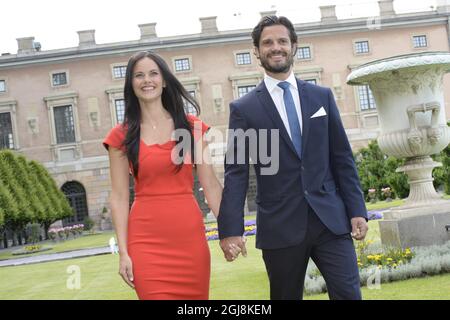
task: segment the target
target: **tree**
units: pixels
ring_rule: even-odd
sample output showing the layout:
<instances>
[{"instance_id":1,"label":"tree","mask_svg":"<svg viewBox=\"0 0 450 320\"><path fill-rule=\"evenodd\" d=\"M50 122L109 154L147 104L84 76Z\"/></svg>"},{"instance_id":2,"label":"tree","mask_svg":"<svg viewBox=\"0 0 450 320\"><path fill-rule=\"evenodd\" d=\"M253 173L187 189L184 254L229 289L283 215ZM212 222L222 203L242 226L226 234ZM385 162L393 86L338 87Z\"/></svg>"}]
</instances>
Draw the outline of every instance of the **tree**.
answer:
<instances>
[{"instance_id":1,"label":"tree","mask_svg":"<svg viewBox=\"0 0 450 320\"><path fill-rule=\"evenodd\" d=\"M1 226L2 228L4 224L4 211L0 206L0 228L1 230Z\"/></svg>"},{"instance_id":2,"label":"tree","mask_svg":"<svg viewBox=\"0 0 450 320\"><path fill-rule=\"evenodd\" d=\"M438 167L434 169L433 174L434 179L433 183L436 189L442 186L446 194L450 194L450 145L446 145L448 146L437 155L432 156L433 160L437 161L442 163L442 167ZM450 126L450 120L446 125Z\"/></svg>"},{"instance_id":3,"label":"tree","mask_svg":"<svg viewBox=\"0 0 450 320\"><path fill-rule=\"evenodd\" d=\"M375 139L369 143L367 147L359 150L355 155L355 160L363 191L367 200L369 200L368 195L368 189L376 189L377 196L380 200L384 198L381 191L382 188L390 187L393 192L391 197L406 197L409 192L409 186L407 182L407 176L402 173L397 173L396 170L398 167L403 165L404 161L383 154Z\"/></svg>"},{"instance_id":4,"label":"tree","mask_svg":"<svg viewBox=\"0 0 450 320\"><path fill-rule=\"evenodd\" d=\"M22 244L20 234L28 223L32 222L35 217L30 200L21 184L20 185L17 175L19 174L13 168L12 164L15 160L15 155L9 150L0 151L0 174L2 182L9 191L18 207L18 214L14 220L10 221L9 227L14 233L18 235L19 244ZM15 239L13 236L13 244L16 244Z\"/></svg>"},{"instance_id":5,"label":"tree","mask_svg":"<svg viewBox=\"0 0 450 320\"><path fill-rule=\"evenodd\" d=\"M42 183L39 178L34 171L30 170L29 166L25 157L21 156L17 156L17 164L20 169L27 172L26 176L23 178L26 179L26 187L28 191L30 196L33 200L36 217L35 222L39 223L43 227L46 232L46 238L48 238L47 230L50 225L55 221L57 221L53 217L56 209L52 206L50 198L51 194L46 191Z\"/></svg>"},{"instance_id":6,"label":"tree","mask_svg":"<svg viewBox=\"0 0 450 320\"><path fill-rule=\"evenodd\" d=\"M4 183L0 181L0 208L2 212L3 218L3 224L0 230L2 236L7 228L11 229L14 225L18 218L19 214L19 208L15 202L13 197L9 190ZM7 248L8 246L7 240L8 239L4 238L4 247Z\"/></svg>"},{"instance_id":7,"label":"tree","mask_svg":"<svg viewBox=\"0 0 450 320\"><path fill-rule=\"evenodd\" d=\"M28 163L30 171L34 173L48 194L50 199L52 209L54 214L53 214L50 221L52 221L49 226L54 222L63 219L67 218L73 215L73 209L69 204L63 192L59 190L54 180L50 175L46 169L36 161L31 161Z\"/></svg>"}]
</instances>

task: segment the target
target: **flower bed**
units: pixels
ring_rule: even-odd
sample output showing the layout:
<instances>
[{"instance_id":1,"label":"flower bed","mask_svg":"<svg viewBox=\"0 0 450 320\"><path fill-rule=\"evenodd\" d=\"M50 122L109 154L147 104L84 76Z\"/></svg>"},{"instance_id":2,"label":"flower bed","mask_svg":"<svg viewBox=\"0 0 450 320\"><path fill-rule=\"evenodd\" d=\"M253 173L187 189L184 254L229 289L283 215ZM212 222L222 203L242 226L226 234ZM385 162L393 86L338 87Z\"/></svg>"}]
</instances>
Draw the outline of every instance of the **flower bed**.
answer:
<instances>
[{"instance_id":1,"label":"flower bed","mask_svg":"<svg viewBox=\"0 0 450 320\"><path fill-rule=\"evenodd\" d=\"M255 235L257 229L256 224L256 220L252 219L254 220L246 220L244 226L244 235L247 236ZM217 240L218 238L218 231L217 226L215 223L214 225L205 229L206 236L208 241L211 240ZM373 220L382 219L383 215L381 211L371 210L373 211L368 211L368 218L369 220Z\"/></svg>"},{"instance_id":2,"label":"flower bed","mask_svg":"<svg viewBox=\"0 0 450 320\"><path fill-rule=\"evenodd\" d=\"M83 224L79 224L77 225L69 226L62 228L53 228L49 229L48 234L49 238L54 241L63 241L69 239L70 235L74 238L81 236L83 234L84 226Z\"/></svg>"},{"instance_id":3,"label":"flower bed","mask_svg":"<svg viewBox=\"0 0 450 320\"><path fill-rule=\"evenodd\" d=\"M255 235L256 233L256 220L246 220L244 226L244 236L248 236ZM219 238L218 235L218 230L217 225L215 225L211 227L207 227L205 230L205 233L208 241L212 240L216 240Z\"/></svg>"},{"instance_id":4,"label":"flower bed","mask_svg":"<svg viewBox=\"0 0 450 320\"><path fill-rule=\"evenodd\" d=\"M23 247L22 249L18 250L12 252L12 255L23 255L30 254L38 252L48 251L53 249L49 247L43 247L42 245L38 245L34 244L36 245L31 245Z\"/></svg>"},{"instance_id":5,"label":"flower bed","mask_svg":"<svg viewBox=\"0 0 450 320\"><path fill-rule=\"evenodd\" d=\"M445 244L425 247L409 248L404 250L400 249L386 248L380 252L375 244L371 250L372 243L369 241L357 248L358 256L358 262L360 278L360 284L369 286L375 284L381 286L375 288L381 288L382 283L441 274L450 272L450 240ZM305 290L306 294L314 294L326 292L326 285L324 279L314 264L310 263L308 267L307 274L305 281Z\"/></svg>"}]
</instances>

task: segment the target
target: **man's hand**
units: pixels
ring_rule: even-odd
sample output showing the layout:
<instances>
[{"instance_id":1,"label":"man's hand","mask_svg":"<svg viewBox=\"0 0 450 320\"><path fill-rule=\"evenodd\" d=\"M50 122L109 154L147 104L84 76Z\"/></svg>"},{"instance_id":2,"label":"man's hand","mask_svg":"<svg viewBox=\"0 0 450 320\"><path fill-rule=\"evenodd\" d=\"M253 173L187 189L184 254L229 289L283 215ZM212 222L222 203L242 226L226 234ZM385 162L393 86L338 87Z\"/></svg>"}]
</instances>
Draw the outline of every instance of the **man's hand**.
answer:
<instances>
[{"instance_id":1,"label":"man's hand","mask_svg":"<svg viewBox=\"0 0 450 320\"><path fill-rule=\"evenodd\" d=\"M245 258L247 255L247 253L245 245L246 240L245 237L237 236L233 237L228 237L221 240L220 241L220 246L224 254L225 259L229 262L234 261L238 256L240 252Z\"/></svg>"},{"instance_id":2,"label":"man's hand","mask_svg":"<svg viewBox=\"0 0 450 320\"><path fill-rule=\"evenodd\" d=\"M352 232L351 235L355 240L363 240L365 237L367 233L368 229L368 225L365 218L361 217L355 217L351 219Z\"/></svg>"}]
</instances>

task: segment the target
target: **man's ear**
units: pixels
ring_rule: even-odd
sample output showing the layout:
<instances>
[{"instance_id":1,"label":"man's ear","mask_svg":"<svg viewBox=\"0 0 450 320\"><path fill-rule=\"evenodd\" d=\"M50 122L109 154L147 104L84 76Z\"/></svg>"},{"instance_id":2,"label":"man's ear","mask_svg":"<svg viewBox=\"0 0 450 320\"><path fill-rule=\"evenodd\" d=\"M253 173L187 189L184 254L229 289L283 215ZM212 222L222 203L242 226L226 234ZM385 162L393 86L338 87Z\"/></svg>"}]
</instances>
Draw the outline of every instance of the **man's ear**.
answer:
<instances>
[{"instance_id":1,"label":"man's ear","mask_svg":"<svg viewBox=\"0 0 450 320\"><path fill-rule=\"evenodd\" d=\"M259 49L256 47L254 47L253 51L254 55L258 58L256 59L260 59Z\"/></svg>"}]
</instances>

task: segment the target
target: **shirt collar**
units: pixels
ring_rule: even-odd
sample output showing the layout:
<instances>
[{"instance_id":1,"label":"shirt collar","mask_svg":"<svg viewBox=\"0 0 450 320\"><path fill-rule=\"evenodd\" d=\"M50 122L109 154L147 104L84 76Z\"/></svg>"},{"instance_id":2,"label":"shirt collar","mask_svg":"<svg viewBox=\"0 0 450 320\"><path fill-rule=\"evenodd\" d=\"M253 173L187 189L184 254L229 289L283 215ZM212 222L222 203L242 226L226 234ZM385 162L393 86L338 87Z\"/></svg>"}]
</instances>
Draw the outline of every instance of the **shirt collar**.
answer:
<instances>
[{"instance_id":1,"label":"shirt collar","mask_svg":"<svg viewBox=\"0 0 450 320\"><path fill-rule=\"evenodd\" d=\"M269 76L270 75L265 74L264 81L267 88L270 93L276 88L282 90L279 86L278 88L278 83L283 81L279 80ZM297 84L297 82L293 72L291 72L288 78L285 80L284 81L289 82L291 86L292 86L296 89L298 89Z\"/></svg>"}]
</instances>

